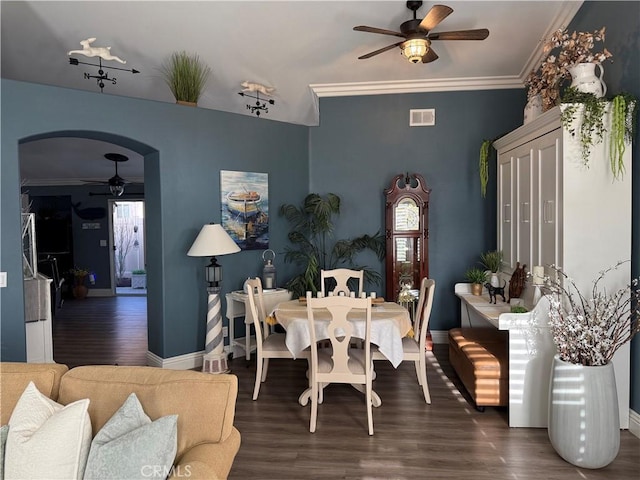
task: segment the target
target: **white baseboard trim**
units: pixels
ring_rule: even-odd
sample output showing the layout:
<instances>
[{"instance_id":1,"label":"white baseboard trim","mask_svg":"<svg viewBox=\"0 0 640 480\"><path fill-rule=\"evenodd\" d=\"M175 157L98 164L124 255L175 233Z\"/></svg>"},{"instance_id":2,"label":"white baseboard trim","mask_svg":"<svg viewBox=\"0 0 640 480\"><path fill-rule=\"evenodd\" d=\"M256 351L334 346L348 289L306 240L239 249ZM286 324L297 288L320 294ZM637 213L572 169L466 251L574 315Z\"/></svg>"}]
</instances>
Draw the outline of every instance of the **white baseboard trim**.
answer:
<instances>
[{"instance_id":1,"label":"white baseboard trim","mask_svg":"<svg viewBox=\"0 0 640 480\"><path fill-rule=\"evenodd\" d=\"M629 431L636 437L640 438L640 414L636 412L632 409L629 409Z\"/></svg>"},{"instance_id":2,"label":"white baseboard trim","mask_svg":"<svg viewBox=\"0 0 640 480\"><path fill-rule=\"evenodd\" d=\"M202 367L202 359L204 351L190 353L168 358L163 358L149 351L146 352L147 365L162 368L180 370L189 370Z\"/></svg>"}]
</instances>

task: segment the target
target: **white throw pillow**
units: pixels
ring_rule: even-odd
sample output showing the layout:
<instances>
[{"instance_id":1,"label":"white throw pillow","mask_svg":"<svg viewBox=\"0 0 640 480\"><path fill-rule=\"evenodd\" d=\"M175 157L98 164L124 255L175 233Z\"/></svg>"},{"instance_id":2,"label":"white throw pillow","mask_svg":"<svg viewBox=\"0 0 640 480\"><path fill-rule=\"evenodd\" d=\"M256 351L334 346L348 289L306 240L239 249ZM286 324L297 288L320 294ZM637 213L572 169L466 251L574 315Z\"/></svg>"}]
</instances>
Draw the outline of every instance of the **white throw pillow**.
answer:
<instances>
[{"instance_id":1,"label":"white throw pillow","mask_svg":"<svg viewBox=\"0 0 640 480\"><path fill-rule=\"evenodd\" d=\"M171 472L177 449L177 415L169 415L152 422L145 413L136 395L132 393L120 408L105 424L92 441L84 478L86 480L102 480L165 479Z\"/></svg>"},{"instance_id":2,"label":"white throw pillow","mask_svg":"<svg viewBox=\"0 0 640 480\"><path fill-rule=\"evenodd\" d=\"M88 411L89 399L78 400L66 406L60 405L39 392L31 381L17 403L10 418L5 455L5 468L4 472L6 480L21 479L58 479L65 480L82 479L91 441L92 433Z\"/></svg>"}]
</instances>

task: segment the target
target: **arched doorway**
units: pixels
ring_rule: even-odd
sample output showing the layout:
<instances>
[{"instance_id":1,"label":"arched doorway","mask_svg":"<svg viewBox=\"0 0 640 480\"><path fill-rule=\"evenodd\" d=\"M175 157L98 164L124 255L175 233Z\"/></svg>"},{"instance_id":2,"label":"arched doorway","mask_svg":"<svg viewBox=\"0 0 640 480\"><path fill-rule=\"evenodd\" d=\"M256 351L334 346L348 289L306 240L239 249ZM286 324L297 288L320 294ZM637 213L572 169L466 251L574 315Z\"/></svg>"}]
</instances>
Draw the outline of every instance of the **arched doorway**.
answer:
<instances>
[{"instance_id":1,"label":"arched doorway","mask_svg":"<svg viewBox=\"0 0 640 480\"><path fill-rule=\"evenodd\" d=\"M144 168L146 163L157 162L158 152L148 146L129 138L95 131L48 132L19 141L19 157L21 176L21 193L27 192L32 198L38 198L38 208L48 215L56 215L55 209L48 208L42 199L48 197L63 201L57 203L71 207L69 243L59 242L57 250L51 250L48 245L38 253L39 260L52 257L58 260L60 276L66 281L66 289L59 292L61 302L54 300L52 312L54 339L58 333L67 334L70 330L56 329L56 319L72 313L73 300L70 287L75 280L69 273L70 268L87 269L91 274L86 281L91 282L89 299L102 302L92 314L89 302L74 310L75 322L78 316L96 317L96 312L108 312L114 318L136 317L138 330L140 326L140 317L144 317L144 352L146 356L148 332L146 298L143 305L138 304L132 311L132 306L114 303L111 269L107 200L114 198L101 180L106 180L113 175L112 164L104 159L104 153L113 152L127 155L135 169L119 169L118 174L132 183L125 187L125 194L117 198L144 199ZM140 335L114 334L114 341L106 337L94 328L92 335L102 338L98 344L93 340L78 338L79 344L89 344L95 346L86 350L86 355L74 355L71 362L64 357L61 362L73 365L89 363L114 363L127 364L127 360L105 360L96 345L109 345L111 351L115 340L122 347L126 347L127 337L141 345ZM80 157L85 158L81 168L72 162ZM103 327L117 330L123 325L108 326L108 322L103 322ZM65 356L73 345L67 342ZM33 202L28 200L22 205L33 206ZM55 357L57 349L54 341L53 352ZM49 168L39 164L44 160ZM64 296L69 300L64 308ZM75 335L87 325L86 321ZM67 326L73 323L67 318ZM37 215L42 212L31 212Z\"/></svg>"}]
</instances>

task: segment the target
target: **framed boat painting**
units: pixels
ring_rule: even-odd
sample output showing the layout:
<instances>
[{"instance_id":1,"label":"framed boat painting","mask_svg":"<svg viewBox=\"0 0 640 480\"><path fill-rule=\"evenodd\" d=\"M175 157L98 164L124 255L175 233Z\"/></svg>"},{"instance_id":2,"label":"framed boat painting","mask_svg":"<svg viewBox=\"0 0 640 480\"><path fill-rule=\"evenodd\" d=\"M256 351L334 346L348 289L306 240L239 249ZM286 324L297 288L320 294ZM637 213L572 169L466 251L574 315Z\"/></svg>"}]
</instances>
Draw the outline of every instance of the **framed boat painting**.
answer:
<instances>
[{"instance_id":1,"label":"framed boat painting","mask_svg":"<svg viewBox=\"0 0 640 480\"><path fill-rule=\"evenodd\" d=\"M262 173L231 171L221 170L220 174L222 218L222 226L242 250L263 250L269 248L269 222L268 199L268 174Z\"/></svg>"}]
</instances>

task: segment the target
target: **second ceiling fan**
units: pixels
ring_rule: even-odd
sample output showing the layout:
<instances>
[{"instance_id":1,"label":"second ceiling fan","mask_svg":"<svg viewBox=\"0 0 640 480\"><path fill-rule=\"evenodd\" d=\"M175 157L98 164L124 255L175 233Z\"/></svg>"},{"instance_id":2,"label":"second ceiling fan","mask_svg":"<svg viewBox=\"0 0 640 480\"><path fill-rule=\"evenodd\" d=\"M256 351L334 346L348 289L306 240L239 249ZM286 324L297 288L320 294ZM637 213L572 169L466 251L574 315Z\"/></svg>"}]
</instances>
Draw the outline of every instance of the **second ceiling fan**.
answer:
<instances>
[{"instance_id":1,"label":"second ceiling fan","mask_svg":"<svg viewBox=\"0 0 640 480\"><path fill-rule=\"evenodd\" d=\"M395 48L399 47L407 58L413 63L427 63L435 61L438 57L431 47L431 42L438 40L485 40L489 34L489 29L462 30L434 33L430 31L454 11L446 5L434 5L422 20L417 19L416 12L422 5L423 1L406 1L407 8L413 11L413 19L403 22L400 26L400 32L367 26L356 26L353 30L394 36L403 38L403 40L361 56L357 59L366 59Z\"/></svg>"}]
</instances>

